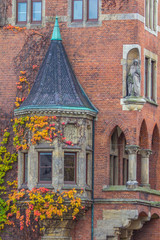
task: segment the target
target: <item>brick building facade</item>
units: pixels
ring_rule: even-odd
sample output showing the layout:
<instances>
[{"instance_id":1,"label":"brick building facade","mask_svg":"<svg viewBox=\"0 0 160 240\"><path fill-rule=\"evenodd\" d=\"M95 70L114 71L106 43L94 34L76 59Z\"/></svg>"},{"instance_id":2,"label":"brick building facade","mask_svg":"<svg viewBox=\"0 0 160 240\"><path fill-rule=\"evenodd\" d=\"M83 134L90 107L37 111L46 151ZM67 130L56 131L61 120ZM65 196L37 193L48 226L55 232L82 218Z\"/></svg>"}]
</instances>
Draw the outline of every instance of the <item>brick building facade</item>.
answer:
<instances>
[{"instance_id":1,"label":"brick building facade","mask_svg":"<svg viewBox=\"0 0 160 240\"><path fill-rule=\"evenodd\" d=\"M27 26L26 34L35 29L44 33L53 29L56 15L59 19L59 23L63 44L75 75L93 105L98 109L98 113L88 119L93 122L92 131L93 138L92 147L92 161L89 178L93 177L91 187L87 189L87 182L82 184L86 189L87 195L92 201L92 206L83 218L74 224L68 236L62 236L58 239L87 240L109 240L130 239L139 240L143 239L156 240L160 239L159 223L160 207L160 180L159 173L160 169L159 154L159 118L160 114L159 107L160 76L159 67L159 56L160 4L157 0L126 0L120 1L99 0L95 1L85 0L57 0L27 1L12 0L12 4L7 9L7 22L13 25ZM0 33L0 107L2 112L8 113L13 110L16 92L17 75L15 71L15 58L24 47L26 35L22 31L17 34L11 31L7 31L1 28ZM34 6L35 2L40 3L41 8ZM135 91L135 81L139 81L137 87ZM4 23L4 15L0 18ZM50 43L48 39L46 51ZM137 66L133 65L136 58ZM87 168L85 164L87 160L85 158L84 167ZM85 175L79 177L87 179ZM50 239L46 235L43 239ZM128 80L131 75L131 81Z\"/></svg>"}]
</instances>

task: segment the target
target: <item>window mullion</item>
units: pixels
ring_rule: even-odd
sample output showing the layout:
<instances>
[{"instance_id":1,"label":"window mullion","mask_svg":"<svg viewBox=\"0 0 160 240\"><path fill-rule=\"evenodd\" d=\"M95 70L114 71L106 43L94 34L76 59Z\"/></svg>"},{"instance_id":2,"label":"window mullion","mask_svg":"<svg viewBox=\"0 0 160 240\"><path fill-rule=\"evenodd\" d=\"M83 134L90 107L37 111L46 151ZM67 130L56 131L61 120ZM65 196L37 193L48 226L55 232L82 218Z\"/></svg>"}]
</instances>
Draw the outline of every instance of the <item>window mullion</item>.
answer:
<instances>
[{"instance_id":1,"label":"window mullion","mask_svg":"<svg viewBox=\"0 0 160 240\"><path fill-rule=\"evenodd\" d=\"M31 1L28 1L27 8L27 17L28 21L26 22L31 23Z\"/></svg>"},{"instance_id":2,"label":"window mullion","mask_svg":"<svg viewBox=\"0 0 160 240\"><path fill-rule=\"evenodd\" d=\"M148 87L147 92L148 98L151 99L151 58L149 58L148 61L148 77L147 81L149 81L147 83Z\"/></svg>"}]
</instances>

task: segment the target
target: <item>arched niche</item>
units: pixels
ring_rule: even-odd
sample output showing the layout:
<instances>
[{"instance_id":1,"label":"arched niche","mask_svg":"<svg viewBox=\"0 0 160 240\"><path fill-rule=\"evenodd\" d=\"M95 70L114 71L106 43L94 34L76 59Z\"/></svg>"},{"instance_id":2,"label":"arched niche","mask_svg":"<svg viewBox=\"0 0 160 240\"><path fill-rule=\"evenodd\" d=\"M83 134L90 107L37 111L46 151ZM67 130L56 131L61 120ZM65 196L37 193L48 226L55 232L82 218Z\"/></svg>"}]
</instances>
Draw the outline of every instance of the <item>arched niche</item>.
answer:
<instances>
[{"instance_id":1,"label":"arched niche","mask_svg":"<svg viewBox=\"0 0 160 240\"><path fill-rule=\"evenodd\" d=\"M123 45L123 60L122 58L121 63L123 66L123 75L122 92L123 98L119 101L122 106L122 110L129 111L140 111L143 107L146 102L146 100L142 97L141 96L141 47L137 44L133 44L129 45Z\"/></svg>"},{"instance_id":2,"label":"arched niche","mask_svg":"<svg viewBox=\"0 0 160 240\"><path fill-rule=\"evenodd\" d=\"M139 146L143 149L148 149L149 145L148 144L148 132L146 122L147 121L143 120L141 126L139 136Z\"/></svg>"},{"instance_id":3,"label":"arched niche","mask_svg":"<svg viewBox=\"0 0 160 240\"><path fill-rule=\"evenodd\" d=\"M127 78L129 71L134 59L138 59L139 63L141 62L141 47L137 44L133 44L131 45L124 45L123 48L123 58L122 62L123 68L123 97L126 97L127 95Z\"/></svg>"}]
</instances>

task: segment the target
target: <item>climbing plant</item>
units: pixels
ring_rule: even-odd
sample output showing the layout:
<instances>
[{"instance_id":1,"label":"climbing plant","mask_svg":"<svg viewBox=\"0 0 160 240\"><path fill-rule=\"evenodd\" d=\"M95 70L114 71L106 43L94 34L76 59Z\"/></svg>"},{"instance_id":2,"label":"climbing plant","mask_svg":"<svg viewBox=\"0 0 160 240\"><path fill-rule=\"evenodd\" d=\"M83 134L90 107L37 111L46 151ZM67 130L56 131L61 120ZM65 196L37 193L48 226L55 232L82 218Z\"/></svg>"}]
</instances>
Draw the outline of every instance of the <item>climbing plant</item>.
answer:
<instances>
[{"instance_id":1,"label":"climbing plant","mask_svg":"<svg viewBox=\"0 0 160 240\"><path fill-rule=\"evenodd\" d=\"M15 236L24 239L38 239L41 234L43 234L45 224L45 230L50 224L50 220L55 223L61 221L65 218L71 218L74 220L79 216L84 213L85 207L82 203L80 196L83 192L83 190L77 191L73 189L69 191L60 192L60 191L55 192L45 188L35 188L31 190L22 189L18 192L15 180L8 182L5 181L7 172L13 167L13 163L17 160L17 151L29 149L30 144L36 144L43 140L47 141L51 144L54 144L55 139L67 145L73 145L72 141L66 141L64 134L64 129L67 123L61 121L61 119L54 116L25 116L18 118L12 118L11 122L13 126L14 137L11 128L9 131L5 130L2 139L0 146L0 225L0 229L4 231L6 225L12 228L12 232L16 232ZM18 80L16 84L17 88L17 94L15 104L17 109L25 99L29 92L38 69L46 51L49 41L52 29L48 27L48 30L44 32L44 29L30 30L23 28L7 25L3 29L7 31L11 31L15 34L20 33L24 33L24 45L18 55L14 57L14 65ZM15 150L12 149L11 142L15 145ZM14 239L14 235L13 233L12 239ZM18 226L19 232L17 229Z\"/></svg>"}]
</instances>

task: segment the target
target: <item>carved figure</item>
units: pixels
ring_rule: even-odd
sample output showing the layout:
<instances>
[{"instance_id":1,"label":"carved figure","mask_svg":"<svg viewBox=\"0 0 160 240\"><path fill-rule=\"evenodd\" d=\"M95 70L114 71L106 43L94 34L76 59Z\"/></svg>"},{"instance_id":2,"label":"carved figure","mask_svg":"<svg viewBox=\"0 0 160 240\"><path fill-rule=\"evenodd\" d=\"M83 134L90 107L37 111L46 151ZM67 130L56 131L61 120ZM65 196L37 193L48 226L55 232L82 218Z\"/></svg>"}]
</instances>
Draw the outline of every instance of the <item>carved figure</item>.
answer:
<instances>
[{"instance_id":1,"label":"carved figure","mask_svg":"<svg viewBox=\"0 0 160 240\"><path fill-rule=\"evenodd\" d=\"M138 59L134 59L132 65L131 65L129 73L127 77L127 86L128 94L126 95L131 96L140 96L140 88L141 76L139 63Z\"/></svg>"}]
</instances>

